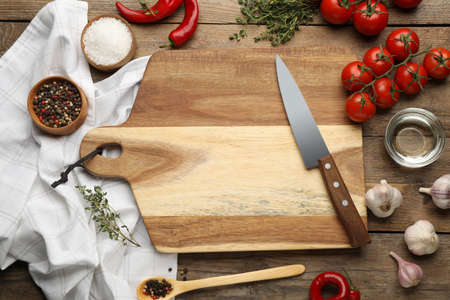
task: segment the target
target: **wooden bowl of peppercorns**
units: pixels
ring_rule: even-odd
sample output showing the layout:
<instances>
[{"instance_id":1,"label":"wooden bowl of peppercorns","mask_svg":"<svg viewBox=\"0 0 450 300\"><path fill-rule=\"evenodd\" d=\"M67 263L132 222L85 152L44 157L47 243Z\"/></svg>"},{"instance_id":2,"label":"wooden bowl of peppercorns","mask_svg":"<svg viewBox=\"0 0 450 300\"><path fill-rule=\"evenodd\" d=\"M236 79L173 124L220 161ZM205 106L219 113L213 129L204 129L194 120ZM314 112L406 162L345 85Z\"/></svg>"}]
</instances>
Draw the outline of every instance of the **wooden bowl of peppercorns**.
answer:
<instances>
[{"instance_id":1,"label":"wooden bowl of peppercorns","mask_svg":"<svg viewBox=\"0 0 450 300\"><path fill-rule=\"evenodd\" d=\"M54 135L66 135L71 133L79 128L85 120L88 112L88 104L87 99L81 88L69 78L61 76L52 76L43 79L34 85L29 93L27 105L29 113L36 126L45 132Z\"/></svg>"}]
</instances>

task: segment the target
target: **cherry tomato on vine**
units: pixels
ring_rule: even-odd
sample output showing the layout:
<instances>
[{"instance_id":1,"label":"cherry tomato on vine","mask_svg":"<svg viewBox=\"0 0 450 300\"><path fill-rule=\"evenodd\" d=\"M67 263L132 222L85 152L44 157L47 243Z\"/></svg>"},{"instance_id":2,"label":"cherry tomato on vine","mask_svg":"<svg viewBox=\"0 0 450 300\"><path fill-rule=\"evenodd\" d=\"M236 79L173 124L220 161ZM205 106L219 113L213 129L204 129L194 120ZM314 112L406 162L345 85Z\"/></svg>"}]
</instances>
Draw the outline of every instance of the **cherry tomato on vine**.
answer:
<instances>
[{"instance_id":1,"label":"cherry tomato on vine","mask_svg":"<svg viewBox=\"0 0 450 300\"><path fill-rule=\"evenodd\" d=\"M371 102L368 94L364 92L362 93L357 92L349 96L346 101L346 111L347 115L352 121L357 122L364 122L372 118L376 111L376 106Z\"/></svg>"},{"instance_id":2,"label":"cherry tomato on vine","mask_svg":"<svg viewBox=\"0 0 450 300\"><path fill-rule=\"evenodd\" d=\"M343 72L342 70L341 77L342 83L347 90L352 91L357 91L363 87L366 84L372 81L373 76L369 69L360 61L353 61L344 67Z\"/></svg>"},{"instance_id":3,"label":"cherry tomato on vine","mask_svg":"<svg viewBox=\"0 0 450 300\"><path fill-rule=\"evenodd\" d=\"M393 55L396 61L402 61L406 59L411 52L413 54L418 52L420 44L419 38L416 33L408 28L400 28L395 30L388 35L386 42L386 47L389 52Z\"/></svg>"},{"instance_id":4,"label":"cherry tomato on vine","mask_svg":"<svg viewBox=\"0 0 450 300\"><path fill-rule=\"evenodd\" d=\"M409 62L399 67L395 75L395 81L400 89L407 94L416 94L423 88L424 88L428 81L428 75L426 70L423 65L413 62Z\"/></svg>"},{"instance_id":5,"label":"cherry tomato on vine","mask_svg":"<svg viewBox=\"0 0 450 300\"><path fill-rule=\"evenodd\" d=\"M378 76L382 75L388 71L394 64L394 60L388 50L384 48L380 47L373 47L366 52L363 58L363 63L367 66L371 68L374 73Z\"/></svg>"},{"instance_id":6,"label":"cherry tomato on vine","mask_svg":"<svg viewBox=\"0 0 450 300\"><path fill-rule=\"evenodd\" d=\"M424 59L423 64L428 73L430 77L437 79L442 79L447 77L450 73L450 51L444 48L434 48L429 51L426 55Z\"/></svg>"},{"instance_id":7,"label":"cherry tomato on vine","mask_svg":"<svg viewBox=\"0 0 450 300\"><path fill-rule=\"evenodd\" d=\"M373 94L375 97L375 102L376 106L385 109L389 108L393 106L398 102L400 95L400 90L397 84L386 77L383 77L376 80L373 87Z\"/></svg>"},{"instance_id":8,"label":"cherry tomato on vine","mask_svg":"<svg viewBox=\"0 0 450 300\"><path fill-rule=\"evenodd\" d=\"M322 0L320 6L320 10L322 15L328 23L337 24L345 24L351 19L352 15L355 5L350 5L351 0Z\"/></svg>"},{"instance_id":9,"label":"cherry tomato on vine","mask_svg":"<svg viewBox=\"0 0 450 300\"><path fill-rule=\"evenodd\" d=\"M413 8L419 5L422 0L393 0L394 3L398 6L402 8Z\"/></svg>"},{"instance_id":10,"label":"cherry tomato on vine","mask_svg":"<svg viewBox=\"0 0 450 300\"><path fill-rule=\"evenodd\" d=\"M356 30L365 35L370 36L378 35L387 25L389 16L388 11L385 5L379 1L375 0L371 0L369 1L365 1L358 5L355 10L353 16L353 23Z\"/></svg>"}]
</instances>

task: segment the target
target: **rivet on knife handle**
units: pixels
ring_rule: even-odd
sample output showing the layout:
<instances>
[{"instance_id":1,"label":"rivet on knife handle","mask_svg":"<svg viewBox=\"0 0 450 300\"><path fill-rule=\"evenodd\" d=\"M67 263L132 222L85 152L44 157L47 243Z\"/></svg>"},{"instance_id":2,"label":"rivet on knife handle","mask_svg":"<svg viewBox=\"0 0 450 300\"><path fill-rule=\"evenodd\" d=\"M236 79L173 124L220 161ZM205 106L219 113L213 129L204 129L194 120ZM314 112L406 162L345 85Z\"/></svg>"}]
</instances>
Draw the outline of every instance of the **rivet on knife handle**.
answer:
<instances>
[{"instance_id":1,"label":"rivet on knife handle","mask_svg":"<svg viewBox=\"0 0 450 300\"><path fill-rule=\"evenodd\" d=\"M319 168L336 212L340 220L344 227L352 247L360 247L370 242L370 237L366 228L354 204L336 165L332 156L329 155L319 159Z\"/></svg>"}]
</instances>

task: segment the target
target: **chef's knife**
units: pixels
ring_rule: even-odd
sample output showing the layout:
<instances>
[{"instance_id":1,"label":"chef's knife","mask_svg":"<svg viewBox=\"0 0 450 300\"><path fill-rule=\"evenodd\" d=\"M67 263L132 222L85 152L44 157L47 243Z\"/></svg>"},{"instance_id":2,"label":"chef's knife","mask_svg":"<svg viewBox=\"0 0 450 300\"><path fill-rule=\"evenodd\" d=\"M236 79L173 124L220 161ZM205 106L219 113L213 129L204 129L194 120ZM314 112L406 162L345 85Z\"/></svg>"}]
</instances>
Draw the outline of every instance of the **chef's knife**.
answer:
<instances>
[{"instance_id":1,"label":"chef's knife","mask_svg":"<svg viewBox=\"0 0 450 300\"><path fill-rule=\"evenodd\" d=\"M305 165L307 169L319 167L329 195L338 216L346 231L350 243L352 247L359 247L370 242L370 238L366 228L354 204L334 161L322 137L306 102L294 79L281 58L277 55L276 60L276 64L278 83L285 109L291 128Z\"/></svg>"}]
</instances>

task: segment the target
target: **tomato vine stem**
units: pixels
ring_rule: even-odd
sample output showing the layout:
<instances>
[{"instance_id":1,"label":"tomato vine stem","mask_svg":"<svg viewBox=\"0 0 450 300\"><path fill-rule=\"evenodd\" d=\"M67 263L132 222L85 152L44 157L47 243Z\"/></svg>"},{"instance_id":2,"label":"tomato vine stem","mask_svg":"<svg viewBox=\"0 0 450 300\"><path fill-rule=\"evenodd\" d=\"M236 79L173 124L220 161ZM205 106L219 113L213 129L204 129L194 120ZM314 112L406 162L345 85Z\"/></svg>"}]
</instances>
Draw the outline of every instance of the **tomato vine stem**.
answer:
<instances>
[{"instance_id":1,"label":"tomato vine stem","mask_svg":"<svg viewBox=\"0 0 450 300\"><path fill-rule=\"evenodd\" d=\"M413 58L420 55L427 53L431 48L430 46L425 49L417 52L415 53L410 53L407 58L406 58L401 62L397 64L393 64L391 61L384 57L382 59L390 63L391 65L390 69L388 70L384 73L377 76L371 69L370 71L373 75L374 76L372 81L366 84L358 91L356 92L361 93L362 93L370 87L372 87L372 89L374 93L373 98L376 99L376 92L373 88L374 83L379 79L383 77L387 77L393 71L399 68L400 66L405 65ZM374 100L370 99L372 102L376 102ZM421 86L420 84L419 82L419 86Z\"/></svg>"}]
</instances>

